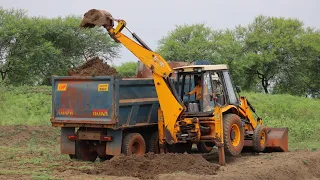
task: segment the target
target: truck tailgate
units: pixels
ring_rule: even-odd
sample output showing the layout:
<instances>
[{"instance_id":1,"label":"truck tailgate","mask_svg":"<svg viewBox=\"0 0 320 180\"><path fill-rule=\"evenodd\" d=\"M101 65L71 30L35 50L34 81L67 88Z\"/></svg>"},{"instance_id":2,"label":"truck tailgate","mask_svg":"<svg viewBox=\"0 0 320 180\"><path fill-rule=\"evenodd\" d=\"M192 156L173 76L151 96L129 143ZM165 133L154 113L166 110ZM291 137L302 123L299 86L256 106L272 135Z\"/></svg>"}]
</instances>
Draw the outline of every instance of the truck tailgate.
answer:
<instances>
[{"instance_id":1,"label":"truck tailgate","mask_svg":"<svg viewBox=\"0 0 320 180\"><path fill-rule=\"evenodd\" d=\"M52 90L52 123L68 123L109 124L114 124L114 116L117 105L115 94L114 90L115 78L111 76L91 77L55 77L54 75L53 79Z\"/></svg>"}]
</instances>

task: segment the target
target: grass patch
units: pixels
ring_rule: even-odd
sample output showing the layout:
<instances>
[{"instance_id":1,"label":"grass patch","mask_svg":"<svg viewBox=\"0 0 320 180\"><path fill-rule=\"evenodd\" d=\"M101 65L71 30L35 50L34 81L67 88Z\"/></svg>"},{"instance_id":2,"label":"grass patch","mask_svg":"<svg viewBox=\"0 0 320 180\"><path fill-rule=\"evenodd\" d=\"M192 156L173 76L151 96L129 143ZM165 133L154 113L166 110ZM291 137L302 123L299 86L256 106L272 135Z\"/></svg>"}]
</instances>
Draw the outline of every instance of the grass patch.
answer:
<instances>
[{"instance_id":1,"label":"grass patch","mask_svg":"<svg viewBox=\"0 0 320 180\"><path fill-rule=\"evenodd\" d=\"M0 125L15 125L19 124L32 125L50 125L51 107L51 87L47 87L43 86L34 88L35 87L21 86L19 87L5 87L0 88Z\"/></svg>"},{"instance_id":2,"label":"grass patch","mask_svg":"<svg viewBox=\"0 0 320 180\"><path fill-rule=\"evenodd\" d=\"M24 160L20 161L20 165L29 164L37 165L41 165L43 163L43 159L41 158L33 158L31 159L22 159Z\"/></svg>"}]
</instances>

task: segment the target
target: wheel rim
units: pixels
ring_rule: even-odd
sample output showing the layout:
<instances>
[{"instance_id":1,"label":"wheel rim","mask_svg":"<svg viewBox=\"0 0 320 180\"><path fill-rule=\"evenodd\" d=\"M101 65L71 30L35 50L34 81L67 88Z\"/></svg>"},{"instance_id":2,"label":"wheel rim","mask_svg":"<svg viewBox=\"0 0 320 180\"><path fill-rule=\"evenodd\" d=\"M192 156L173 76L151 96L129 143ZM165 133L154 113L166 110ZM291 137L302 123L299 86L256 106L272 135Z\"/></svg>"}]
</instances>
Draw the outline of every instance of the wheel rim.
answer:
<instances>
[{"instance_id":1,"label":"wheel rim","mask_svg":"<svg viewBox=\"0 0 320 180\"><path fill-rule=\"evenodd\" d=\"M261 135L260 144L263 145L265 144L266 136L265 132L261 132Z\"/></svg>"},{"instance_id":2,"label":"wheel rim","mask_svg":"<svg viewBox=\"0 0 320 180\"><path fill-rule=\"evenodd\" d=\"M233 124L231 128L231 133L230 131L231 135L230 133L231 141L233 146L238 146L240 143L240 128L235 124Z\"/></svg>"}]
</instances>

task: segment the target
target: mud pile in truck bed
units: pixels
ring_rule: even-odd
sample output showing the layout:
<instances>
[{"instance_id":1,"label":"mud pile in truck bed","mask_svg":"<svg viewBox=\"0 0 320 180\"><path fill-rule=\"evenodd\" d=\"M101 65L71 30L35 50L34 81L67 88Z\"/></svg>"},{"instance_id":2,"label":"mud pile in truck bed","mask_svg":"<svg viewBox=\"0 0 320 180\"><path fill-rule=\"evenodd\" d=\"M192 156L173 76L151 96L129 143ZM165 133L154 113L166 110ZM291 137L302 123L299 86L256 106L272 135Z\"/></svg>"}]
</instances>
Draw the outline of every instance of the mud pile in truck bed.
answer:
<instances>
[{"instance_id":1,"label":"mud pile in truck bed","mask_svg":"<svg viewBox=\"0 0 320 180\"><path fill-rule=\"evenodd\" d=\"M94 57L79 67L73 68L68 70L68 76L109 76L118 75L118 73L115 69L111 67L106 63L102 62L104 61L98 58L99 57Z\"/></svg>"}]
</instances>

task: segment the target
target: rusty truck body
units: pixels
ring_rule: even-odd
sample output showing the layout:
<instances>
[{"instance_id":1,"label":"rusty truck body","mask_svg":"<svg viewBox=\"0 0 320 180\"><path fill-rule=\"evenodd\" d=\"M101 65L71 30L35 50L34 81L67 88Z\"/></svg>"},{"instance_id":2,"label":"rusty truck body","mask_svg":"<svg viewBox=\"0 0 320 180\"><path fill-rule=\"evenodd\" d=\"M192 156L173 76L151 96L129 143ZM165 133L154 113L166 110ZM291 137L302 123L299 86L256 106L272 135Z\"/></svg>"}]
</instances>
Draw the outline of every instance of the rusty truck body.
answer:
<instances>
[{"instance_id":1,"label":"rusty truck body","mask_svg":"<svg viewBox=\"0 0 320 180\"><path fill-rule=\"evenodd\" d=\"M149 78L133 79L121 79L116 76L82 77L74 76L63 77L53 76L52 81L53 82L52 89L52 113L51 122L54 127L61 127L61 137L60 146L61 154L69 154L71 158L93 161L98 157L102 159L107 159L115 155L119 155L124 147L123 142L124 135L133 134L139 134L138 143L144 143L145 148L138 151L148 151L149 147L149 143L153 143L150 134L157 133L157 125L159 104L154 84L153 79ZM144 142L141 142L142 135Z\"/></svg>"}]
</instances>

